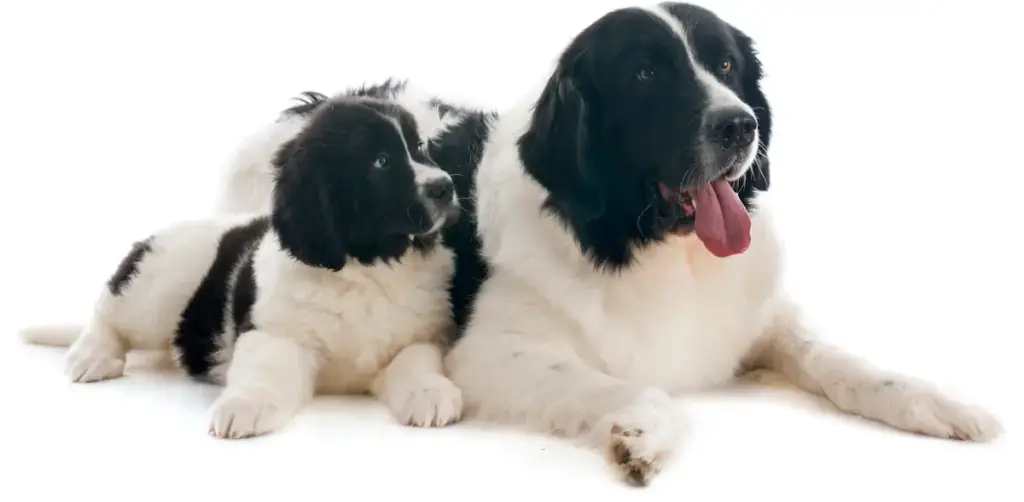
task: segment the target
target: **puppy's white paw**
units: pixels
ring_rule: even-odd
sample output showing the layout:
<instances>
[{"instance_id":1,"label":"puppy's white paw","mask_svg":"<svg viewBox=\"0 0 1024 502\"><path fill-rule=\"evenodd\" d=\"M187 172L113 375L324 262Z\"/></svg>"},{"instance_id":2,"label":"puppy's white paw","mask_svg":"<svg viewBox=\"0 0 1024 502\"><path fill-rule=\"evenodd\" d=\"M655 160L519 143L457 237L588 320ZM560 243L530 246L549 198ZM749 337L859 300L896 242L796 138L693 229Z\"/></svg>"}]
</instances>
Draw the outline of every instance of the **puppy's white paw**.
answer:
<instances>
[{"instance_id":1,"label":"puppy's white paw","mask_svg":"<svg viewBox=\"0 0 1024 502\"><path fill-rule=\"evenodd\" d=\"M83 383L100 381L119 377L123 375L125 364L125 351L119 347L116 342L99 339L86 333L71 346L65 359L65 373L72 382L79 382Z\"/></svg>"},{"instance_id":2,"label":"puppy's white paw","mask_svg":"<svg viewBox=\"0 0 1024 502\"><path fill-rule=\"evenodd\" d=\"M266 398L242 393L227 391L220 396L211 407L211 419L209 427L209 432L212 436L223 439L240 439L262 435L279 429L290 419L291 415L284 407Z\"/></svg>"},{"instance_id":3,"label":"puppy's white paw","mask_svg":"<svg viewBox=\"0 0 1024 502\"><path fill-rule=\"evenodd\" d=\"M429 375L418 380L399 385L389 391L386 399L387 403L397 420L405 425L420 427L440 427L456 422L461 418L463 406L461 390L448 379L439 375Z\"/></svg>"},{"instance_id":4,"label":"puppy's white paw","mask_svg":"<svg viewBox=\"0 0 1024 502\"><path fill-rule=\"evenodd\" d=\"M663 391L651 388L645 391L634 403L611 414L602 423L600 432L608 435L605 441L605 450L609 463L627 483L637 486L646 486L652 477L659 472L673 456L679 445L682 433L682 418L676 410L670 397Z\"/></svg>"},{"instance_id":5,"label":"puppy's white paw","mask_svg":"<svg viewBox=\"0 0 1024 502\"><path fill-rule=\"evenodd\" d=\"M879 394L883 397L881 405L889 408L887 413L880 413L888 423L902 430L943 438L960 440L984 442L995 438L1003 431L997 419L985 410L978 407L964 404L947 397L937 390L922 382L886 380L879 384Z\"/></svg>"}]
</instances>

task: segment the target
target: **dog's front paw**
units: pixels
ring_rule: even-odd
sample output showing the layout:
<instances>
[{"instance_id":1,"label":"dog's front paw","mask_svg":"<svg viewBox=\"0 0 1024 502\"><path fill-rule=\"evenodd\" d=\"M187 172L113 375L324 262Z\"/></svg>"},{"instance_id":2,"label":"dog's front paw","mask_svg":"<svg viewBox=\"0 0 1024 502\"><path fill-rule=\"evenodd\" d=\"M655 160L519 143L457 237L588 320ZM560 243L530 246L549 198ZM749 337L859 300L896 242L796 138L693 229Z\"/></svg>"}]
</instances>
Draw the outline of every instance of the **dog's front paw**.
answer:
<instances>
[{"instance_id":1,"label":"dog's front paw","mask_svg":"<svg viewBox=\"0 0 1024 502\"><path fill-rule=\"evenodd\" d=\"M290 419L291 415L284 407L267 398L249 394L227 391L218 398L211 407L211 419L209 427L209 432L212 436L223 439L240 439L262 435L279 429Z\"/></svg>"},{"instance_id":2,"label":"dog's front paw","mask_svg":"<svg viewBox=\"0 0 1024 502\"><path fill-rule=\"evenodd\" d=\"M100 381L120 377L124 374L125 360L125 353L117 344L111 341L103 340L86 333L70 347L65 360L65 373L72 382L79 382L83 383Z\"/></svg>"},{"instance_id":3,"label":"dog's front paw","mask_svg":"<svg viewBox=\"0 0 1024 502\"><path fill-rule=\"evenodd\" d=\"M441 427L458 421L461 417L463 407L461 391L448 379L440 375L430 375L413 382L399 386L388 393L387 398L387 404L398 421L406 425L421 427Z\"/></svg>"},{"instance_id":4,"label":"dog's front paw","mask_svg":"<svg viewBox=\"0 0 1024 502\"><path fill-rule=\"evenodd\" d=\"M670 397L663 391L656 389L648 389L631 404L609 415L600 425L600 432L608 435L605 442L605 449L608 461L617 472L627 483L637 486L646 486L652 477L658 473L673 456L681 440L682 427L681 416L677 413Z\"/></svg>"}]
</instances>

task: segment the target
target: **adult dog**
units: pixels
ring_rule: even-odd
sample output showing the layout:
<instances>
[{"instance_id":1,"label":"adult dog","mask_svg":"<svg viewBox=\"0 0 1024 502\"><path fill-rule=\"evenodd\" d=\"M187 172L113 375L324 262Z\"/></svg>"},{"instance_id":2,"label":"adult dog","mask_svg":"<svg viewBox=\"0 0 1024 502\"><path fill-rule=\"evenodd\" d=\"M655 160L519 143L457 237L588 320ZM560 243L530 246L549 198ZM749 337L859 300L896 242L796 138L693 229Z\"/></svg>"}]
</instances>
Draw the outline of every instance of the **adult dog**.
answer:
<instances>
[{"instance_id":1,"label":"adult dog","mask_svg":"<svg viewBox=\"0 0 1024 502\"><path fill-rule=\"evenodd\" d=\"M287 111L282 120L295 134L267 147L274 173L268 186L269 215L222 215L207 220L182 222L155 233L132 247L99 295L86 328L37 327L24 331L25 339L42 343L71 344L65 372L75 382L91 382L122 376L128 349L172 349L180 366L193 377L227 385L212 409L210 433L221 438L240 438L266 433L282 427L316 392L371 392L388 404L400 422L418 426L443 426L458 419L462 408L459 390L442 374L441 343L453 328L446 293L454 269L452 252L440 244L437 233L457 219L459 206L450 176L436 167L425 152L414 116L394 103L368 98L322 99L310 96L318 105L315 110L303 105Z\"/></svg>"},{"instance_id":2,"label":"adult dog","mask_svg":"<svg viewBox=\"0 0 1024 502\"><path fill-rule=\"evenodd\" d=\"M461 335L446 358L446 371L461 389L467 413L479 419L525 425L583 439L603 452L626 481L642 486L670 460L680 446L683 420L674 410L671 394L721 384L750 369L773 369L806 391L825 397L843 411L883 422L896 428L946 438L987 441L1001 430L996 420L982 410L953 401L922 381L880 370L840 350L815 340L780 287L780 247L767 210L757 196L770 187L771 110L760 88L762 69L750 37L705 9L682 3L665 3L654 7L621 9L606 14L576 36L560 56L547 83L502 115L450 106L435 99L422 99L422 108L440 124L428 141L429 152L452 177L468 214L443 235L459 254L450 296ZM268 179L236 165L224 199L231 200ZM411 100L401 84L388 83L355 91Z\"/></svg>"}]
</instances>

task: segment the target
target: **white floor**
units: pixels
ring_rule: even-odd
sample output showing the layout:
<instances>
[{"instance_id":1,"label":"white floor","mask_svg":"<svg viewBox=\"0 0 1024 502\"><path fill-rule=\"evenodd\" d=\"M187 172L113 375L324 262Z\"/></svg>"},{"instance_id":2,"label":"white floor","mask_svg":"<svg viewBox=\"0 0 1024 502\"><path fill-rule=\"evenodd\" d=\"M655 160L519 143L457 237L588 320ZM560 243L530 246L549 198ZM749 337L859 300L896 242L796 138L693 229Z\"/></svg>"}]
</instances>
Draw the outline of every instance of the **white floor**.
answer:
<instances>
[{"instance_id":1,"label":"white floor","mask_svg":"<svg viewBox=\"0 0 1024 502\"><path fill-rule=\"evenodd\" d=\"M79 319L127 245L160 223L208 211L219 167L239 138L304 89L330 90L393 73L410 76L432 90L501 107L545 71L548 59L569 36L615 2L547 2L540 20L536 8L515 2L397 5L331 1L314 7L290 0L272 7L206 5L172 11L125 10L100 3L22 6L0 14L5 77L0 82L0 230L0 292L0 501L100 498L106 501L250 499L261 496L333 500L534 498L654 497L667 500L750 500L779 495L791 500L1024 500L1019 468L1024 465L1021 354L1024 246L1018 217L1024 174L1018 153L1022 111L1014 56L1022 51L1010 27L1014 6L992 11L986 2L861 2L773 0L703 2L758 40L769 75L765 85L775 113L772 200L788 250L788 283L824 336L882 366L929 379L958 396L987 407L1001 419L1008 433L991 445L967 444L910 436L834 412L779 385L757 385L680 398L692 430L682 457L645 490L631 490L614 482L599 457L552 439L465 423L445 430L415 430L396 426L382 407L362 399L322 398L279 434L255 440L225 443L206 436L206 409L218 391L140 360L123 380L72 386L61 376L61 350L21 346L13 334L23 324ZM435 21L455 16L486 21L445 25Z\"/></svg>"}]
</instances>

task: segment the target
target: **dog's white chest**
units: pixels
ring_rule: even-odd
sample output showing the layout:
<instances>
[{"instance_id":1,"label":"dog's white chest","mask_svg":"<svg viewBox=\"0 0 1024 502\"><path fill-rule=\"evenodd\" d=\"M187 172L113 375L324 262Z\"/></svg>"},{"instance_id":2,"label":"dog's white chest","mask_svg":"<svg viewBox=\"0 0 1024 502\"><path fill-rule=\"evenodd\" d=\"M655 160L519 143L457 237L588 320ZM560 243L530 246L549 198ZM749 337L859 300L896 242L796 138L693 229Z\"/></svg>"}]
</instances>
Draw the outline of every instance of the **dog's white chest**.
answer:
<instances>
[{"instance_id":1,"label":"dog's white chest","mask_svg":"<svg viewBox=\"0 0 1024 502\"><path fill-rule=\"evenodd\" d=\"M717 259L701 253L689 258L680 241L680 246L651 250L639 266L607 282L603 290L599 319L588 327L588 336L605 371L617 377L660 387L669 390L681 390L712 386L729 380L755 340L760 335L761 313L771 287L768 278L750 270L751 257L744 256L716 263Z\"/></svg>"},{"instance_id":2,"label":"dog's white chest","mask_svg":"<svg viewBox=\"0 0 1024 502\"><path fill-rule=\"evenodd\" d=\"M364 391L379 371L386 366L398 351L411 343L430 340L443 335L450 325L450 309L446 294L446 286L452 272L451 255L447 249L439 249L427 257L411 255L405 258L402 264L391 266L382 264L368 267L348 267L337 273L315 270L289 273L287 282L279 282L268 276L262 289L274 291L258 300L255 312L261 327L278 328L319 351L322 364L318 386L324 391L342 393Z\"/></svg>"}]
</instances>

